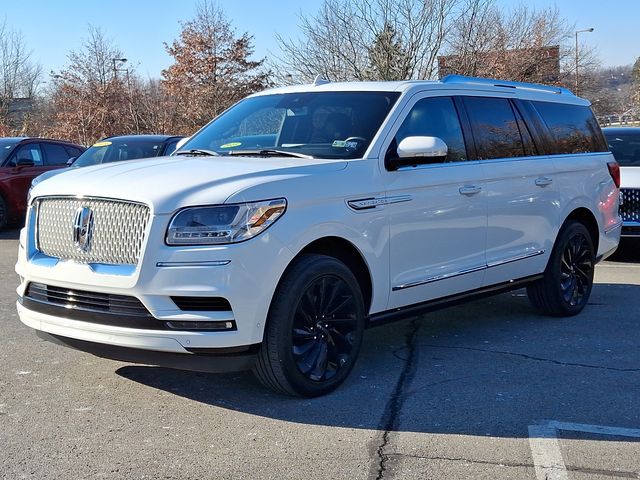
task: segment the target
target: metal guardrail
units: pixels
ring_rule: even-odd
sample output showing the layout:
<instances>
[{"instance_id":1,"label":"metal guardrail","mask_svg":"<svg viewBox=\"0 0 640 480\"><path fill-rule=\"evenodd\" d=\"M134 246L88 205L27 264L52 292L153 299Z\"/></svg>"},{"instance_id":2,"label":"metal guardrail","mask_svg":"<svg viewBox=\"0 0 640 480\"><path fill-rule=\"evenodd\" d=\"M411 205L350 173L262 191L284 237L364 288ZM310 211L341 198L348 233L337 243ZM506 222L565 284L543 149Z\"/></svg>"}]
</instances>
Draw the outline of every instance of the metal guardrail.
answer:
<instances>
[{"instance_id":1,"label":"metal guardrail","mask_svg":"<svg viewBox=\"0 0 640 480\"><path fill-rule=\"evenodd\" d=\"M597 117L598 121L601 126L636 126L640 127L640 114L635 114L633 115L611 115L601 116Z\"/></svg>"}]
</instances>

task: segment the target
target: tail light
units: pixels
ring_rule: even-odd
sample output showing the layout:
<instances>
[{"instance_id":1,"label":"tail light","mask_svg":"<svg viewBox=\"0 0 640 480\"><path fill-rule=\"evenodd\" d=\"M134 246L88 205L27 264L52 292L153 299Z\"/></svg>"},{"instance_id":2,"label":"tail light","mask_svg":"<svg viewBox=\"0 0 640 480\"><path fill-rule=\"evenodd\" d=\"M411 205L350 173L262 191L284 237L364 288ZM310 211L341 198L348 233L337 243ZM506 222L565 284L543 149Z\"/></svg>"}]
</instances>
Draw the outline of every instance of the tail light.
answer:
<instances>
[{"instance_id":1,"label":"tail light","mask_svg":"<svg viewBox=\"0 0 640 480\"><path fill-rule=\"evenodd\" d=\"M608 169L611 176L617 188L620 188L620 168L618 163L614 161L607 163Z\"/></svg>"}]
</instances>

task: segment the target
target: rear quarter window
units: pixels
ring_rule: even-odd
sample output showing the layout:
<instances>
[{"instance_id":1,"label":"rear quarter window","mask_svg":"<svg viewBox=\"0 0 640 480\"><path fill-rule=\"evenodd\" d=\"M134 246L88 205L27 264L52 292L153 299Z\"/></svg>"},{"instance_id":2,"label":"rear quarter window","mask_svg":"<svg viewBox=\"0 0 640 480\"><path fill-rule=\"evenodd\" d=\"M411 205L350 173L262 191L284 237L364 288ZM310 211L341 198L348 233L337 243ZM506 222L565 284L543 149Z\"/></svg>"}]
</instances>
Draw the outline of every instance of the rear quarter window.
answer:
<instances>
[{"instance_id":1,"label":"rear quarter window","mask_svg":"<svg viewBox=\"0 0 640 480\"><path fill-rule=\"evenodd\" d=\"M551 144L548 148L550 154L569 154L608 151L608 147L600 128L590 108L586 106L563 104L559 103L534 101L533 104L547 126L551 135Z\"/></svg>"}]
</instances>

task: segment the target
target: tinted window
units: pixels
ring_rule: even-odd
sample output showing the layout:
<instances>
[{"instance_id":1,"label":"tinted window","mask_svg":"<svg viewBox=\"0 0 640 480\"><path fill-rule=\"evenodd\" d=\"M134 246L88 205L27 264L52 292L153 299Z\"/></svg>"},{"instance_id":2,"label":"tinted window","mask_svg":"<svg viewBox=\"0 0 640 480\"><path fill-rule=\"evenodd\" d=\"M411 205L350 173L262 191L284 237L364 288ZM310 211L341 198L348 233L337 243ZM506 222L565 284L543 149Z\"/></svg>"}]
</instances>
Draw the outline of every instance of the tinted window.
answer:
<instances>
[{"instance_id":1,"label":"tinted window","mask_svg":"<svg viewBox=\"0 0 640 480\"><path fill-rule=\"evenodd\" d=\"M65 165L67 161L70 157L67 152L64 146L58 144L44 143L40 145L43 147L46 158L46 165Z\"/></svg>"},{"instance_id":2,"label":"tinted window","mask_svg":"<svg viewBox=\"0 0 640 480\"><path fill-rule=\"evenodd\" d=\"M640 131L636 134L630 133L612 133L605 130L604 133L607 139L608 145L616 160L621 166L640 166Z\"/></svg>"},{"instance_id":3,"label":"tinted window","mask_svg":"<svg viewBox=\"0 0 640 480\"><path fill-rule=\"evenodd\" d=\"M66 145L65 144L65 148L70 159L72 157L76 157L80 156L83 151L84 150L82 150L78 148Z\"/></svg>"},{"instance_id":4,"label":"tinted window","mask_svg":"<svg viewBox=\"0 0 640 480\"><path fill-rule=\"evenodd\" d=\"M38 144L32 143L34 144L29 144L20 146L16 151L15 155L12 156L11 163L13 165L15 165L21 160L33 161L34 165L39 166L43 166L42 155Z\"/></svg>"},{"instance_id":5,"label":"tinted window","mask_svg":"<svg viewBox=\"0 0 640 480\"><path fill-rule=\"evenodd\" d=\"M464 139L458 115L453 100L449 97L434 97L423 99L417 102L401 125L395 137L396 144L400 143L404 138L411 136L426 136L439 137L447 144L448 150L445 162L461 161L467 159Z\"/></svg>"},{"instance_id":6,"label":"tinted window","mask_svg":"<svg viewBox=\"0 0 640 480\"><path fill-rule=\"evenodd\" d=\"M464 101L472 128L475 140L478 157L482 159L487 159L517 157L525 155L521 135L518 124L509 100L501 98L465 97Z\"/></svg>"},{"instance_id":7,"label":"tinted window","mask_svg":"<svg viewBox=\"0 0 640 480\"><path fill-rule=\"evenodd\" d=\"M571 105L547 102L532 102L540 114L550 131L554 143L551 147L551 153L564 154L607 151L608 149L603 137L599 126L590 108L585 106Z\"/></svg>"},{"instance_id":8,"label":"tinted window","mask_svg":"<svg viewBox=\"0 0 640 480\"><path fill-rule=\"evenodd\" d=\"M163 154L164 155L169 155L175 151L178 143L181 139L174 139L176 140L172 140L165 146L165 150Z\"/></svg>"},{"instance_id":9,"label":"tinted window","mask_svg":"<svg viewBox=\"0 0 640 480\"><path fill-rule=\"evenodd\" d=\"M9 155L12 151L14 147L19 141L19 140L8 139L4 138L0 138L0 166Z\"/></svg>"},{"instance_id":10,"label":"tinted window","mask_svg":"<svg viewBox=\"0 0 640 480\"><path fill-rule=\"evenodd\" d=\"M105 163L143 158L156 157L162 149L163 145L162 140L138 138L119 138L116 137L98 142L81 154L73 164L74 167L80 167Z\"/></svg>"}]
</instances>

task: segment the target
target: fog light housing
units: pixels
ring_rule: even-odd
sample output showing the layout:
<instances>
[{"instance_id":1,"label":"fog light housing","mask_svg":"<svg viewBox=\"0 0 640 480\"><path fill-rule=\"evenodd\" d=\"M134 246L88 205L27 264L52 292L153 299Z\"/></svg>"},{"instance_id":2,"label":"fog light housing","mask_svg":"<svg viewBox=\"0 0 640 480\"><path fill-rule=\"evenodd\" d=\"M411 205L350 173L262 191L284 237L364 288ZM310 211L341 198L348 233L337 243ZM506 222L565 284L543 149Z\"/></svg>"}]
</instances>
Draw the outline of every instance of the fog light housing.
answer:
<instances>
[{"instance_id":1,"label":"fog light housing","mask_svg":"<svg viewBox=\"0 0 640 480\"><path fill-rule=\"evenodd\" d=\"M235 321L168 321L164 323L166 327L173 330L190 331L233 331L237 330Z\"/></svg>"}]
</instances>

